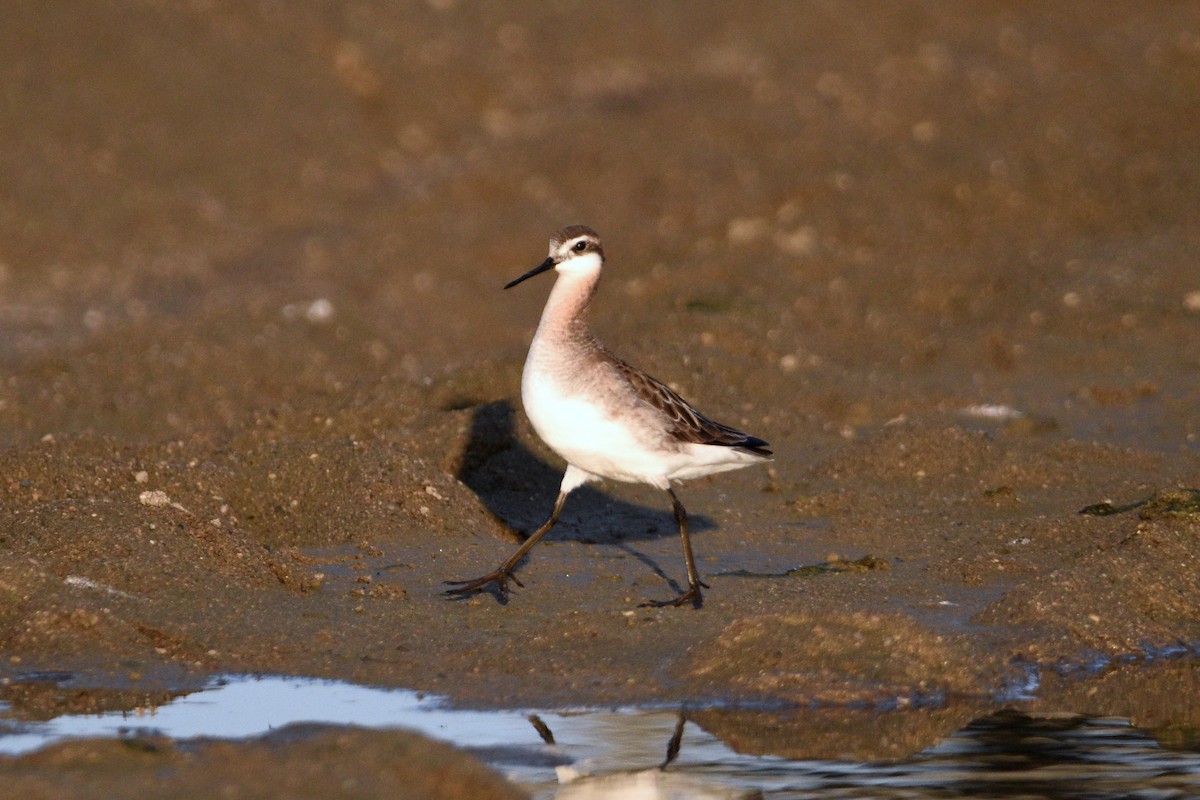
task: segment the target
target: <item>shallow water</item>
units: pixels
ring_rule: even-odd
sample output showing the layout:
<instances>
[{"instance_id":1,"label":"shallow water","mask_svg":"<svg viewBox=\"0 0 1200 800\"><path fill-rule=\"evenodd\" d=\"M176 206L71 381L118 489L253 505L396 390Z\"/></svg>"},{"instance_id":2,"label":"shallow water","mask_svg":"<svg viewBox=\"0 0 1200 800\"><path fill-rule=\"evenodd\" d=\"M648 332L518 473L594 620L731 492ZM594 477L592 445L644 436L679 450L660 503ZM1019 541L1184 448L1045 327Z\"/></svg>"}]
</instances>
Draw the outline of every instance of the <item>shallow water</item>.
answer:
<instances>
[{"instance_id":1,"label":"shallow water","mask_svg":"<svg viewBox=\"0 0 1200 800\"><path fill-rule=\"evenodd\" d=\"M144 710L68 715L35 722L13 720L10 707L1 712L0 753L19 754L71 737L124 737L159 734L183 740L199 737L238 738L260 735L295 722L409 728L466 749L540 798L623 797L639 792L646 797L734 797L763 795L770 798L987 796L1100 797L1182 797L1200 794L1200 752L1167 749L1123 719L1070 715L1030 716L1012 709L984 717L910 758L895 763L820 759L804 760L741 754L688 718L688 713L669 708L565 709L549 711L482 711L450 708L442 698L413 692L299 678L234 676L219 679L206 688Z\"/></svg>"}]
</instances>

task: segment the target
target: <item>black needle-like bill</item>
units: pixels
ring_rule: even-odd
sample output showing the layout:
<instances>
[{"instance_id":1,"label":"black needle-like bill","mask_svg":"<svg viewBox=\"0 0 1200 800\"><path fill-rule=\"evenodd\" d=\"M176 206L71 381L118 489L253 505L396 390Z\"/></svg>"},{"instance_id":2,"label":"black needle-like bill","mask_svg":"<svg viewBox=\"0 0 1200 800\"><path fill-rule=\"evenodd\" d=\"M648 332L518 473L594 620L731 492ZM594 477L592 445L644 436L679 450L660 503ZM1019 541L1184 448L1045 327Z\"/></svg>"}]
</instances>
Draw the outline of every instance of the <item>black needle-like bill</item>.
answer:
<instances>
[{"instance_id":1,"label":"black needle-like bill","mask_svg":"<svg viewBox=\"0 0 1200 800\"><path fill-rule=\"evenodd\" d=\"M536 267L519 277L506 284L503 288L508 289L524 281L541 273L554 268L557 264L552 257L549 257Z\"/></svg>"}]
</instances>

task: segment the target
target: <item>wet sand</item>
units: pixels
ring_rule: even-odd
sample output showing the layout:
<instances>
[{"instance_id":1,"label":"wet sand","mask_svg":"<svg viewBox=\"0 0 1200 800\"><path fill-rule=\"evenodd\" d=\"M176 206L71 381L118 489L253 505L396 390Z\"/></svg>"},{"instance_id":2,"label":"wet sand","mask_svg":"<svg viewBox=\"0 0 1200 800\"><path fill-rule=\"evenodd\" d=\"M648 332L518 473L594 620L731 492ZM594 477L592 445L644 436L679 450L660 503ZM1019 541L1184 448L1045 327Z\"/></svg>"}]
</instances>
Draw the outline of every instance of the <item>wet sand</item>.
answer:
<instances>
[{"instance_id":1,"label":"wet sand","mask_svg":"<svg viewBox=\"0 0 1200 800\"><path fill-rule=\"evenodd\" d=\"M443 693L462 704L490 707L719 701L901 709L937 700L937 711L901 711L914 750L997 706L996 694L1041 669L1037 708L1141 717L1165 731L1197 725L1192 671L1166 672L1153 659L1200 643L1200 511L1188 487L1200 487L1200 161L1200 14L1193 6L1051 5L884 3L853 13L829 4L485 6L440 2L291 7L237 2L1 7L0 226L0 696L20 713L61 714L71 694L23 691L48 673L69 673L108 709L233 671L324 676ZM711 586L703 610L639 607L675 594L684 572L670 509L652 489L611 485L575 493L554 533L533 552L510 599L444 600L441 581L490 571L549 512L563 464L534 437L519 407L519 370L550 279L499 289L542 259L550 232L575 222L600 230L609 260L593 323L614 351L675 387L707 414L771 441L774 464L683 485L700 567ZM894 735L836 745L864 757L902 757ZM858 730L850 710L829 726Z\"/></svg>"}]
</instances>

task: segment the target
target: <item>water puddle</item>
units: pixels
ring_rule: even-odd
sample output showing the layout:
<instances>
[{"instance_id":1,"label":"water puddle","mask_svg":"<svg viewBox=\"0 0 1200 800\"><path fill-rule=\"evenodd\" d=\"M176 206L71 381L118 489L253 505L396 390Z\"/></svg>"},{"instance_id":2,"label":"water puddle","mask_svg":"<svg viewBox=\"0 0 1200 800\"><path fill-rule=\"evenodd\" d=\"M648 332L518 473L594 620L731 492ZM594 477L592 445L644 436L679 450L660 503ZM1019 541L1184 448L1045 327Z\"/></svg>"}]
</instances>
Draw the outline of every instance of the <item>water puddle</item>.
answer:
<instances>
[{"instance_id":1,"label":"water puddle","mask_svg":"<svg viewBox=\"0 0 1200 800\"><path fill-rule=\"evenodd\" d=\"M37 721L29 710L0 703L0 754L19 755L66 738L165 735L175 739L252 737L297 722L415 730L465 749L540 798L665 797L870 798L971 796L1108 797L1180 797L1200 795L1200 758L1195 741L1170 750L1123 719L1064 715L1036 716L1008 710L972 719L978 709L888 713L840 710L833 718L814 710L621 708L536 711L484 711L450 708L442 697L294 677L236 677L221 678L199 691L179 695L163 694L159 700L135 709L69 714ZM820 752L817 740L848 754L872 736L900 747L895 759L796 756ZM70 695L70 678L64 675L42 683L50 690Z\"/></svg>"}]
</instances>

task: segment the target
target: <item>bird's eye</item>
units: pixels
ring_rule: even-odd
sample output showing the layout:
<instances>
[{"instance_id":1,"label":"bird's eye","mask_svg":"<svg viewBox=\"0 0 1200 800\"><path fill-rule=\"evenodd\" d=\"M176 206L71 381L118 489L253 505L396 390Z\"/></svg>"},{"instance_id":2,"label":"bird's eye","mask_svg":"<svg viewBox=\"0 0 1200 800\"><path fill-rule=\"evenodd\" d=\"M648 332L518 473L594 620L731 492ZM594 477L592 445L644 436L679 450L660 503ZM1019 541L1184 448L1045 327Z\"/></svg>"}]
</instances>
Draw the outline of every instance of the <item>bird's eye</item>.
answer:
<instances>
[{"instance_id":1,"label":"bird's eye","mask_svg":"<svg viewBox=\"0 0 1200 800\"><path fill-rule=\"evenodd\" d=\"M573 251L580 252L586 250L587 246L586 240L581 240L576 243L573 247Z\"/></svg>"}]
</instances>

